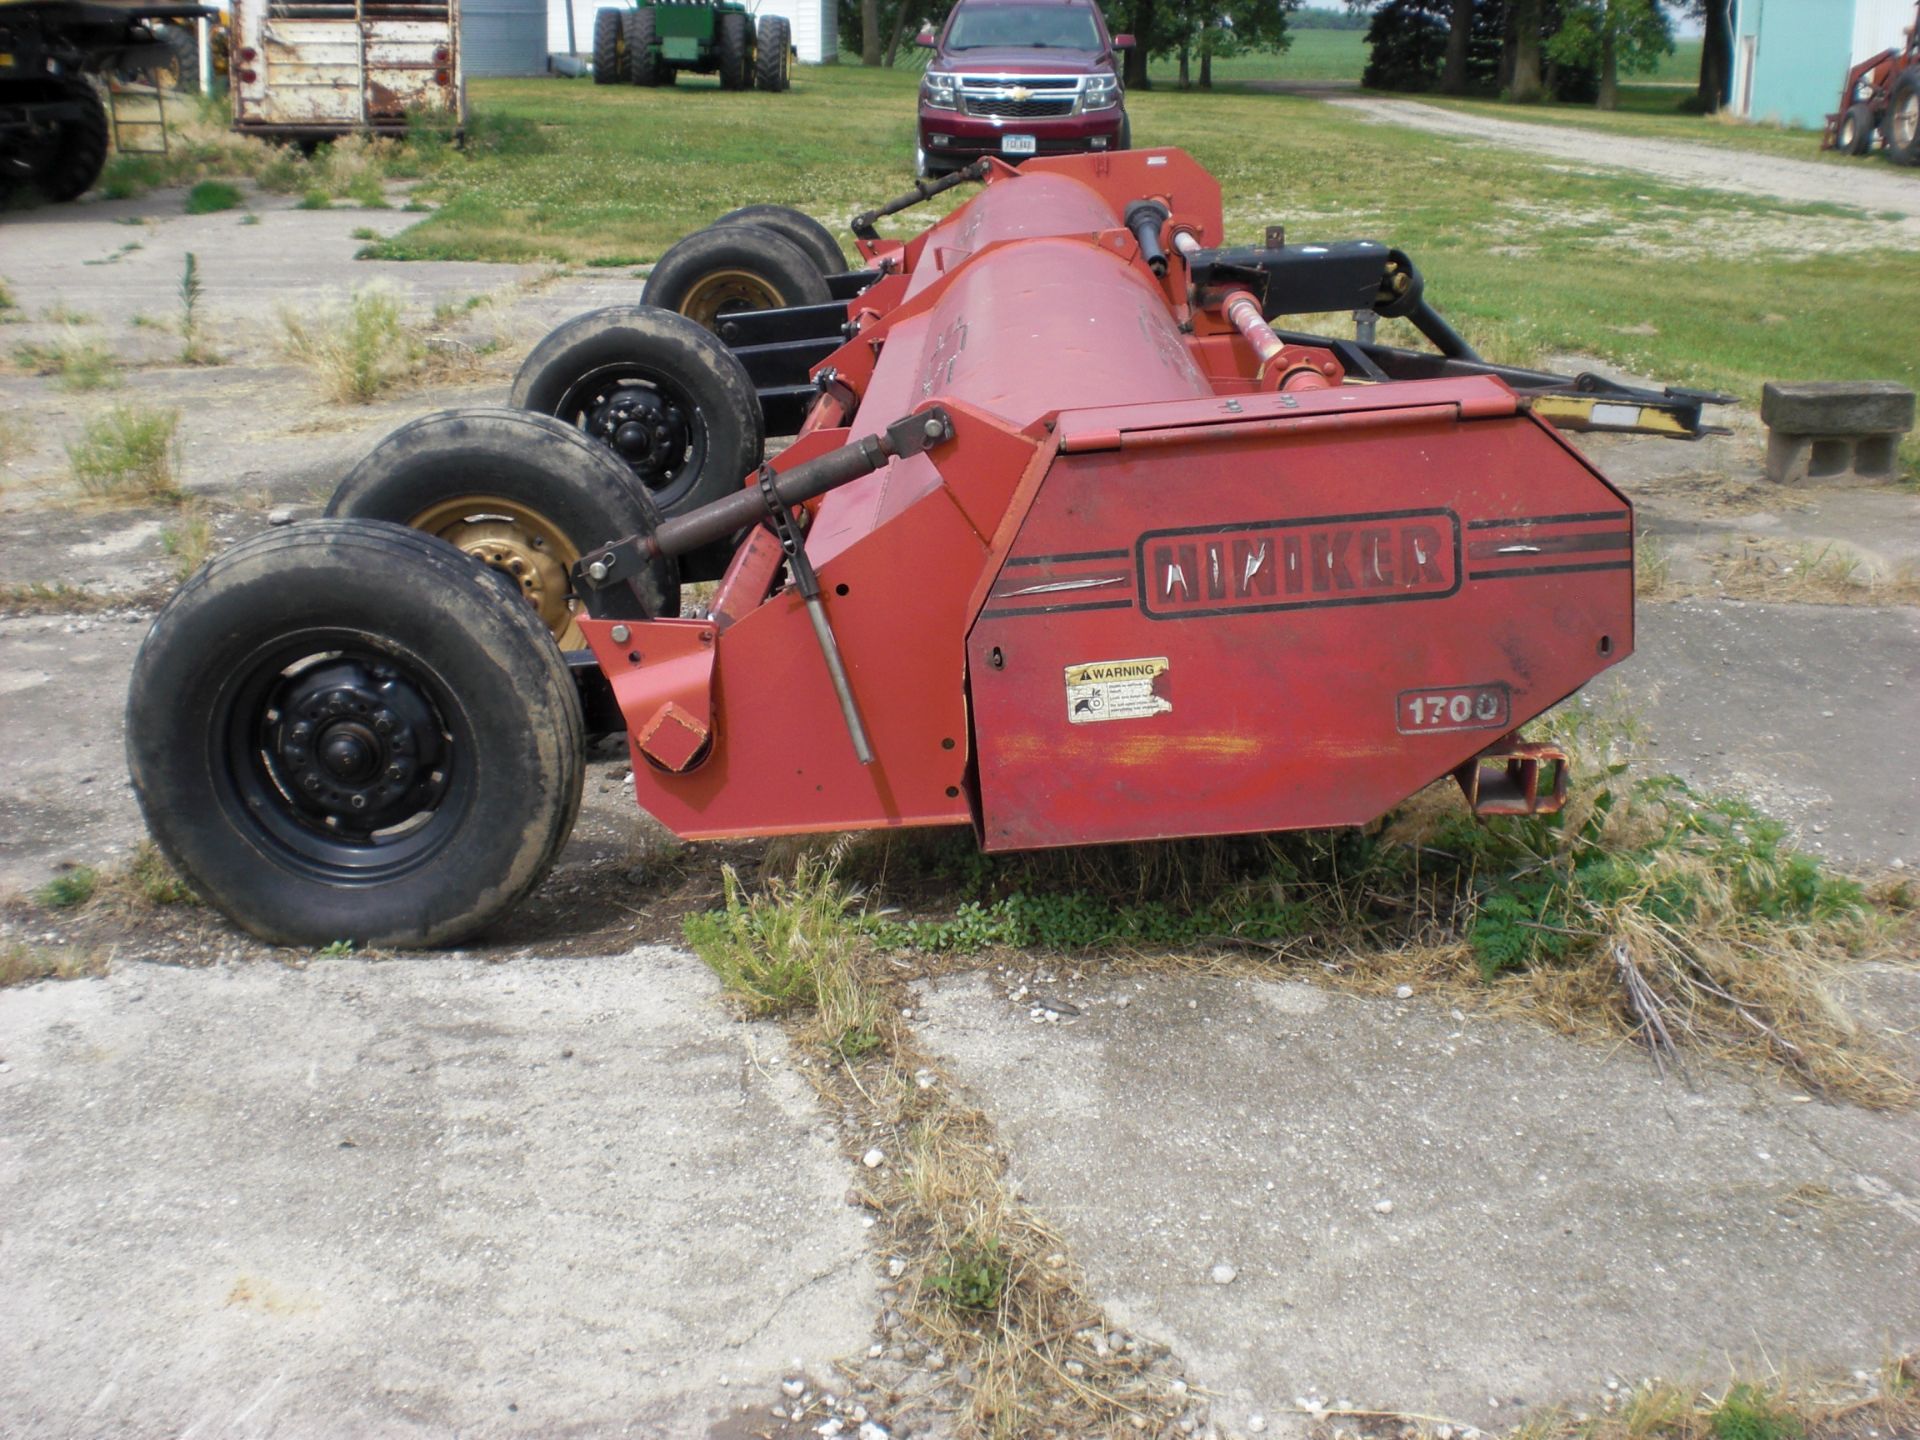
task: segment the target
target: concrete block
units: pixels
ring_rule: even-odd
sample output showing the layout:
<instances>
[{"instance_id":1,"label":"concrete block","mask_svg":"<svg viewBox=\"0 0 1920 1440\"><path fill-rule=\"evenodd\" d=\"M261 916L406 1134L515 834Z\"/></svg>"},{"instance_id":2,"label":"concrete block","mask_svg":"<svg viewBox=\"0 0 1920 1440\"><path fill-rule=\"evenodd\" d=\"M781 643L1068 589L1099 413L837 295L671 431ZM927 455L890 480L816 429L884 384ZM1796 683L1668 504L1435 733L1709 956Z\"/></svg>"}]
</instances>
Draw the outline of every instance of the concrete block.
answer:
<instances>
[{"instance_id":1,"label":"concrete block","mask_svg":"<svg viewBox=\"0 0 1920 1440\"><path fill-rule=\"evenodd\" d=\"M1763 388L1761 415L1769 430L1766 472L1773 482L1794 485L1816 481L1828 483L1870 483L1895 477L1900 438L1914 427L1915 392L1894 382L1868 381L1864 382L1768 382Z\"/></svg>"},{"instance_id":2,"label":"concrete block","mask_svg":"<svg viewBox=\"0 0 1920 1440\"><path fill-rule=\"evenodd\" d=\"M1844 435L1848 434L1907 433L1915 423L1915 391L1895 382L1885 381L1854 382L1767 382L1763 387L1761 418L1770 428L1796 434Z\"/></svg>"}]
</instances>

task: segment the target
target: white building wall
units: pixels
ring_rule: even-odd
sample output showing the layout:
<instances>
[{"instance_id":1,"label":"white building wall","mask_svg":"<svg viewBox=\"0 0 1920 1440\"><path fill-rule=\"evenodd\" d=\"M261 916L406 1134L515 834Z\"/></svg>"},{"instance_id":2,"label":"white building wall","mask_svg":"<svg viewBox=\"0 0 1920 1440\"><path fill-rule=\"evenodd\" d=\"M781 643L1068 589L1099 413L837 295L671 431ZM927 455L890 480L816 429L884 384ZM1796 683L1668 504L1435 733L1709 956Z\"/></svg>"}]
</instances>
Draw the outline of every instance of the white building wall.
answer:
<instances>
[{"instance_id":1,"label":"white building wall","mask_svg":"<svg viewBox=\"0 0 1920 1440\"><path fill-rule=\"evenodd\" d=\"M787 17L791 24L796 52L801 63L818 64L838 57L837 8L834 0L761 0L757 6L747 2L757 15L775 14ZM595 15L602 6L601 0L548 0L548 47L554 53L568 52L567 17L570 4L574 20L574 48L583 55L591 53ZM623 3L613 8L631 8Z\"/></svg>"},{"instance_id":2,"label":"white building wall","mask_svg":"<svg viewBox=\"0 0 1920 1440\"><path fill-rule=\"evenodd\" d=\"M1915 23L1915 8L1911 0L1854 0L1854 20L1851 61L1857 63L1885 49L1898 49L1904 44L1904 31Z\"/></svg>"}]
</instances>

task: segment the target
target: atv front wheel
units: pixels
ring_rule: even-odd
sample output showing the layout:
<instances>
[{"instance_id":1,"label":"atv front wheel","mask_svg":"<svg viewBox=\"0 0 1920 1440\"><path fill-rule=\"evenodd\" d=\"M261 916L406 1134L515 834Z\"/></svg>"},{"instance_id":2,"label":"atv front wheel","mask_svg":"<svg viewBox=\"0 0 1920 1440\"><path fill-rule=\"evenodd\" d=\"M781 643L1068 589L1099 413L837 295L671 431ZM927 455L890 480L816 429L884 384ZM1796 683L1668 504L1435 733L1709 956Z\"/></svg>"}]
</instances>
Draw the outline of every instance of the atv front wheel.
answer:
<instances>
[{"instance_id":1,"label":"atv front wheel","mask_svg":"<svg viewBox=\"0 0 1920 1440\"><path fill-rule=\"evenodd\" d=\"M553 417L524 409L478 407L440 412L414 420L387 436L342 482L327 505L326 516L387 521L435 535L502 574L522 595L563 650L586 648L576 621L585 606L572 587L573 567L582 555L604 544L657 529L660 513L634 475L610 450ZM642 619L679 614L679 569L671 558L662 558L632 587L609 587L596 600L600 613L609 618Z\"/></svg>"},{"instance_id":2,"label":"atv front wheel","mask_svg":"<svg viewBox=\"0 0 1920 1440\"><path fill-rule=\"evenodd\" d=\"M331 519L277 529L230 549L195 576L162 610L136 658L126 717L132 785L155 842L202 896L241 927L272 943L312 947L343 940L371 946L425 947L458 943L503 915L542 879L569 835L581 801L584 743L579 699L563 658L544 628L499 574L429 535L382 522Z\"/></svg>"}]
</instances>

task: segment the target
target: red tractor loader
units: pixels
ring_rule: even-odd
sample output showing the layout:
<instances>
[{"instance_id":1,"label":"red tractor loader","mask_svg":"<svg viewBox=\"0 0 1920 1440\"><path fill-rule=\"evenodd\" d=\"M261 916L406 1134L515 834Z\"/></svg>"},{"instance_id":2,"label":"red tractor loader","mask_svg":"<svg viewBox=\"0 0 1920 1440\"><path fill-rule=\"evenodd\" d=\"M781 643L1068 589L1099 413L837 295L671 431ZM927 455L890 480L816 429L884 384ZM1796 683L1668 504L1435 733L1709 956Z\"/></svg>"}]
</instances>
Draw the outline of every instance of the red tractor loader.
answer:
<instances>
[{"instance_id":1,"label":"red tractor loader","mask_svg":"<svg viewBox=\"0 0 1920 1440\"><path fill-rule=\"evenodd\" d=\"M1850 68L1840 98L1839 110L1827 117L1820 147L1858 156L1869 153L1877 136L1892 160L1903 165L1920 165L1920 0L1916 0L1914 24L1906 30L1903 47L1883 50Z\"/></svg>"},{"instance_id":2,"label":"red tractor loader","mask_svg":"<svg viewBox=\"0 0 1920 1440\"><path fill-rule=\"evenodd\" d=\"M1695 436L1710 394L1645 390L1485 364L1436 313L1408 256L1375 241L1223 248L1219 185L1183 152L1155 150L976 165L855 220L863 259L850 299L718 316L725 340L670 311L631 306L577 317L534 351L514 389L524 408L454 411L405 426L345 481L327 519L281 528L226 552L187 584L157 619L136 664L128 723L132 778L156 840L202 895L256 935L285 943L443 944L477 931L535 885L565 841L581 796L583 733L625 730L639 803L678 835L696 839L912 826L969 826L989 851L1365 824L1436 779L1455 775L1478 813L1545 812L1565 796L1565 757L1519 739L1519 729L1634 649L1632 505L1560 433L1570 427ZM1286 316L1404 317L1436 346L1431 352L1290 331ZM971 200L906 244L879 239L876 221L964 180L984 184ZM680 615L681 563L721 576L709 605ZM739 466L738 436L798 432L770 462ZM707 462L734 467L720 498L698 499Z\"/></svg>"}]
</instances>

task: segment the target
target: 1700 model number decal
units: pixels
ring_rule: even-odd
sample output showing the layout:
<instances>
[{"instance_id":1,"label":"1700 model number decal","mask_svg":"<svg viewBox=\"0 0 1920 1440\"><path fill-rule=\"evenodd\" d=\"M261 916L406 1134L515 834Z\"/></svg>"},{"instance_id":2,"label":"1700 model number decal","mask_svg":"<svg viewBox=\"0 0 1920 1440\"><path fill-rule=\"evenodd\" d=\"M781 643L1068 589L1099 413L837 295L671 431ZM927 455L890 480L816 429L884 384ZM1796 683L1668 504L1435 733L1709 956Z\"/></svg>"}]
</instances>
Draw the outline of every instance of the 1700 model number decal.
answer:
<instances>
[{"instance_id":1,"label":"1700 model number decal","mask_svg":"<svg viewBox=\"0 0 1920 1440\"><path fill-rule=\"evenodd\" d=\"M1434 733L1474 729L1508 729L1510 716L1510 688L1504 681L1484 684L1416 689L1399 692L1396 703L1396 725L1401 734Z\"/></svg>"}]
</instances>

